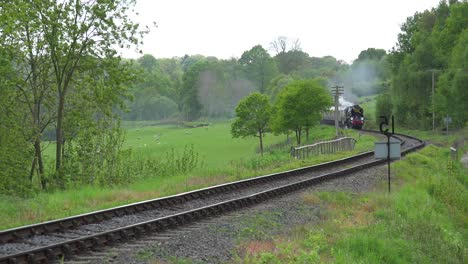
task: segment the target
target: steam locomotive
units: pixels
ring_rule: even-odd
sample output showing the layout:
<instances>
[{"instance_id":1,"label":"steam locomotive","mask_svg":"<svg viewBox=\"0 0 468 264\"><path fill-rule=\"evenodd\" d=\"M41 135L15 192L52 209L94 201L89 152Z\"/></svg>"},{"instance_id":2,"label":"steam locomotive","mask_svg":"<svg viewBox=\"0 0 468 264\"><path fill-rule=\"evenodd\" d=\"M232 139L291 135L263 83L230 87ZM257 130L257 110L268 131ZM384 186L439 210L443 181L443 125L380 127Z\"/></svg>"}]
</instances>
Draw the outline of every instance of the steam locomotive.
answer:
<instances>
[{"instance_id":1,"label":"steam locomotive","mask_svg":"<svg viewBox=\"0 0 468 264\"><path fill-rule=\"evenodd\" d=\"M345 123L344 121L345 126L349 128L360 129L363 127L364 123L364 110L358 105L354 105L344 109L345 119Z\"/></svg>"}]
</instances>

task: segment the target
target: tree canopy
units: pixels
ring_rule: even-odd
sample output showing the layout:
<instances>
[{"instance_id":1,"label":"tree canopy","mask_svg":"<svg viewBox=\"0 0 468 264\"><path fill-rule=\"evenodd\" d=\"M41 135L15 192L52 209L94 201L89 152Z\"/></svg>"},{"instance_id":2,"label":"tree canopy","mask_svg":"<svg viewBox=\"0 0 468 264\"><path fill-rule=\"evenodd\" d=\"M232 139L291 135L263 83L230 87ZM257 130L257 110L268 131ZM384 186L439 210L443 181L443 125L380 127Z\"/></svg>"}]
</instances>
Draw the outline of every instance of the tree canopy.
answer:
<instances>
[{"instance_id":1,"label":"tree canopy","mask_svg":"<svg viewBox=\"0 0 468 264\"><path fill-rule=\"evenodd\" d=\"M445 115L451 115L456 126L462 126L468 119L466 112L466 100L467 96L466 81L468 75L466 63L466 30L468 26L468 2L464 1L441 1L437 7L414 15L408 18L401 28L402 32L398 35L398 42L389 56L389 60L392 71L392 87L391 92L393 103L393 111L400 122L409 126L421 128L429 128L432 124L432 113L435 112L436 122L440 124ZM436 94L432 95L432 75L434 74Z\"/></svg>"},{"instance_id":2,"label":"tree canopy","mask_svg":"<svg viewBox=\"0 0 468 264\"><path fill-rule=\"evenodd\" d=\"M291 130L295 132L297 145L301 145L301 135L304 128L308 134L308 129L318 124L322 117L322 113L330 108L333 102L327 89L317 80L296 80L287 85L278 95L272 126L273 130L278 133L282 133L286 131Z\"/></svg>"},{"instance_id":3,"label":"tree canopy","mask_svg":"<svg viewBox=\"0 0 468 264\"><path fill-rule=\"evenodd\" d=\"M271 114L271 106L268 98L266 95L255 92L241 100L235 110L236 114L236 118L231 125L231 133L234 138L251 136L258 137L261 153L263 156L263 138L266 132L268 131Z\"/></svg>"}]
</instances>

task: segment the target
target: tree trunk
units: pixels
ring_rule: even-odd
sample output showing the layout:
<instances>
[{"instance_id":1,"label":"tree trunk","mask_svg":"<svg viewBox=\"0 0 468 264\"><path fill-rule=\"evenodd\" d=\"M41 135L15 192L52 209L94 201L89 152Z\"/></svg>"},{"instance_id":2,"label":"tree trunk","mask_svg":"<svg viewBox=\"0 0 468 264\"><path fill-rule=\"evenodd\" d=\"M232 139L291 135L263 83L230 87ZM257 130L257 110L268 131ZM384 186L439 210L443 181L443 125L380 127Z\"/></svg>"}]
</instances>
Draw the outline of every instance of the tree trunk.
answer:
<instances>
[{"instance_id":1,"label":"tree trunk","mask_svg":"<svg viewBox=\"0 0 468 264\"><path fill-rule=\"evenodd\" d=\"M301 128L296 128L295 130L297 145L300 146L301 142Z\"/></svg>"},{"instance_id":2,"label":"tree trunk","mask_svg":"<svg viewBox=\"0 0 468 264\"><path fill-rule=\"evenodd\" d=\"M33 178L36 165L37 161L37 157L35 155L32 163L29 177L31 182L33 181Z\"/></svg>"},{"instance_id":3,"label":"tree trunk","mask_svg":"<svg viewBox=\"0 0 468 264\"><path fill-rule=\"evenodd\" d=\"M35 153L37 160L39 168L39 175L41 179L44 173L44 166L42 156L41 143L39 138L37 138L34 145L35 149Z\"/></svg>"},{"instance_id":4,"label":"tree trunk","mask_svg":"<svg viewBox=\"0 0 468 264\"><path fill-rule=\"evenodd\" d=\"M262 133L263 132L259 131L260 148L261 152L261 156L263 156L263 144Z\"/></svg>"},{"instance_id":5,"label":"tree trunk","mask_svg":"<svg viewBox=\"0 0 468 264\"><path fill-rule=\"evenodd\" d=\"M62 163L62 159L63 137L63 129L64 107L64 94L59 92L59 102L57 114L57 118L56 137L56 172L58 173L61 167Z\"/></svg>"},{"instance_id":6,"label":"tree trunk","mask_svg":"<svg viewBox=\"0 0 468 264\"><path fill-rule=\"evenodd\" d=\"M302 144L301 143L301 137L302 129L300 129L302 128L298 129L298 145Z\"/></svg>"},{"instance_id":7,"label":"tree trunk","mask_svg":"<svg viewBox=\"0 0 468 264\"><path fill-rule=\"evenodd\" d=\"M309 127L306 127L305 132L306 130L306 142L309 142Z\"/></svg>"}]
</instances>

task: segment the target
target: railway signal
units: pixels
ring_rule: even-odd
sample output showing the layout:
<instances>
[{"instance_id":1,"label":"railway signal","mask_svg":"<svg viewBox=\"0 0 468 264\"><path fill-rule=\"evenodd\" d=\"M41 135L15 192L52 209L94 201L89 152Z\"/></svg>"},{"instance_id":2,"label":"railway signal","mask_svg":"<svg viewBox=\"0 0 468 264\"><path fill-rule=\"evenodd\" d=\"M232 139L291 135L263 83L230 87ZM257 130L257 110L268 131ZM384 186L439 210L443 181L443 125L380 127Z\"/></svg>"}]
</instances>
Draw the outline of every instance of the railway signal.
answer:
<instances>
[{"instance_id":1,"label":"railway signal","mask_svg":"<svg viewBox=\"0 0 468 264\"><path fill-rule=\"evenodd\" d=\"M344 87L342 86L333 86L335 87L331 87L331 93L332 93L334 97L335 113L334 117L335 121L336 136L337 138L340 136L339 129L339 121L338 123L339 115L339 98L344 92Z\"/></svg>"},{"instance_id":2,"label":"railway signal","mask_svg":"<svg viewBox=\"0 0 468 264\"><path fill-rule=\"evenodd\" d=\"M389 194L391 189L390 167L390 163L391 159L399 159L401 156L401 149L400 142L391 142L390 139L394 134L394 117L392 114L391 122L392 120L391 126L392 124L392 131L390 132L388 128L384 130L384 126L389 126L388 120L386 116L379 117L384 120L379 125L380 132L387 137L387 142L376 142L375 147L374 154L376 159L387 159L388 171L388 188Z\"/></svg>"}]
</instances>

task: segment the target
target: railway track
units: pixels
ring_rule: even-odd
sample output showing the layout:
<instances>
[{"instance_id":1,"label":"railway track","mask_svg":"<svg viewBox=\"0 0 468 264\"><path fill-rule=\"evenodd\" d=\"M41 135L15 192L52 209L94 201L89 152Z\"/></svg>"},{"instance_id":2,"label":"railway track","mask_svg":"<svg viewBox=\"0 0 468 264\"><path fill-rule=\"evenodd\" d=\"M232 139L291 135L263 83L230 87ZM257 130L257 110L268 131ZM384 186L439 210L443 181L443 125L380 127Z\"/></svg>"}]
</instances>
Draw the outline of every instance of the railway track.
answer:
<instances>
[{"instance_id":1,"label":"railway track","mask_svg":"<svg viewBox=\"0 0 468 264\"><path fill-rule=\"evenodd\" d=\"M132 204L37 224L6 230L0 232L0 263L48 263L63 257L68 257L81 252L140 237L151 232L159 232L212 216L228 212L259 203L268 199L310 186L326 180L335 178L383 163L385 160L374 160L372 151L335 161L288 171L220 185L167 197ZM424 146L424 141L405 135L397 135L396 138L402 142L402 155ZM365 131L371 133L376 131Z\"/></svg>"}]
</instances>

